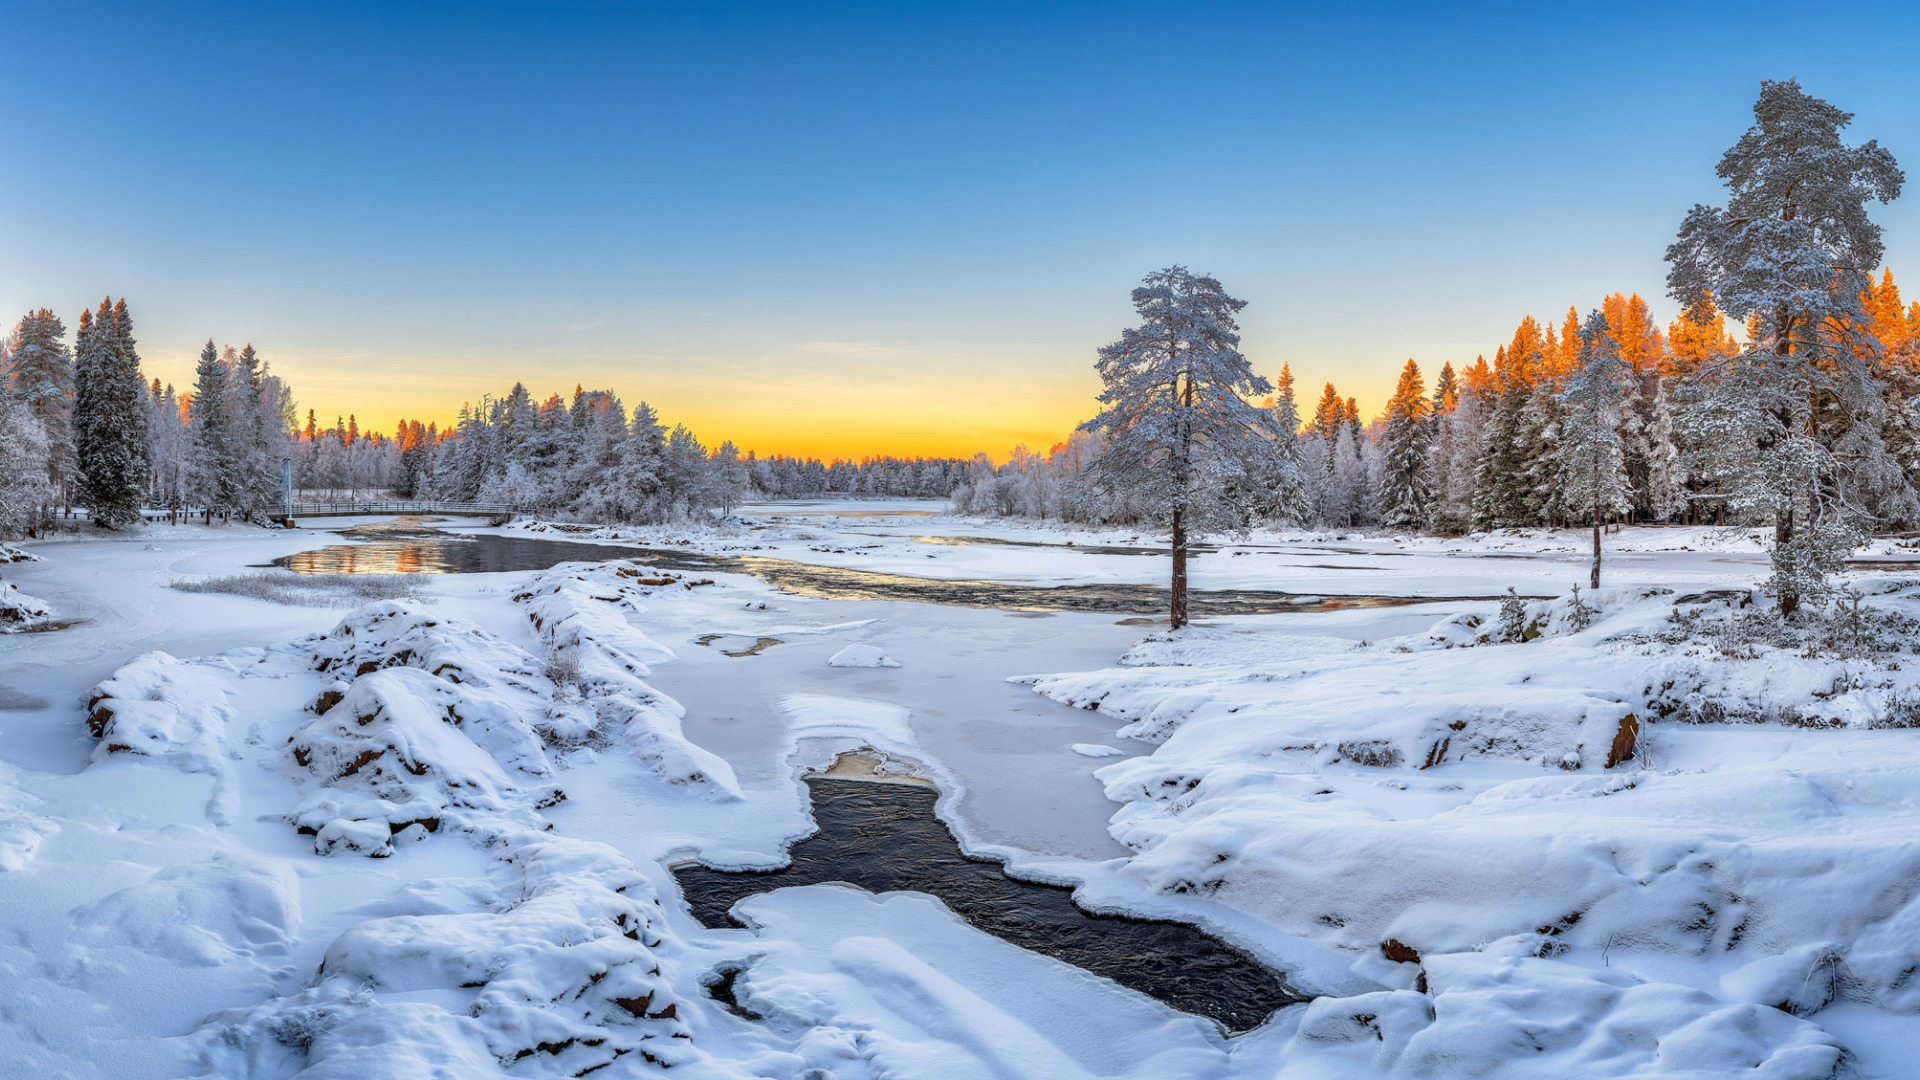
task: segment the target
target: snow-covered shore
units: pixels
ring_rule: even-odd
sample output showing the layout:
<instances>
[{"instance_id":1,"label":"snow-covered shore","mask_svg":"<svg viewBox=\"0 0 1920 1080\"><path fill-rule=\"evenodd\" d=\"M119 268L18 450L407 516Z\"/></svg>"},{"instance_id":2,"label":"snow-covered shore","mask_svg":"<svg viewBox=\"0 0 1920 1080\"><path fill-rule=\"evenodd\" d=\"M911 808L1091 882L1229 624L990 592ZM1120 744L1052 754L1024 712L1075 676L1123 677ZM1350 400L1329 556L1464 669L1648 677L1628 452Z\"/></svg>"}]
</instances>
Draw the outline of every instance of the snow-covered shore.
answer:
<instances>
[{"instance_id":1,"label":"snow-covered shore","mask_svg":"<svg viewBox=\"0 0 1920 1080\"><path fill-rule=\"evenodd\" d=\"M334 539L312 533L155 527L129 540L58 540L6 574L79 625L0 640L0 912L16 932L0 949L13 998L0 1017L0 1047L25 1075L323 1077L640 1074L662 1062L694 1076L1830 1076L1898 1077L1920 1044L1919 751L1905 722L1920 667L1867 647L1788 648L1728 627L1766 560L1746 533L1635 529L1609 539L1609 581L1591 626L1576 631L1563 602L1532 604L1524 642L1494 642L1495 602L1213 619L1172 636L1132 618L789 597L744 574L691 574L620 564L419 579L415 596L336 611L169 589L175 578L226 574ZM710 930L691 920L667 866L691 856L721 867L770 866L809 825L799 772L862 744L917 762L942 786L941 812L969 851L1006 859L1026 875L1076 883L1091 907L1199 921L1323 996L1240 1038L1071 967L983 935L928 898L812 887L761 895L741 905L752 930ZM1153 536L855 512L751 507L740 525L687 535L567 532L568 538L679 546L947 579L1156 583ZM1423 596L1557 595L1583 575L1580 537L1537 532L1465 540L1267 535L1226 543L1195 561L1195 587ZM1875 611L1920 616L1899 572L1853 574ZM744 1019L702 985L734 967Z\"/></svg>"}]
</instances>

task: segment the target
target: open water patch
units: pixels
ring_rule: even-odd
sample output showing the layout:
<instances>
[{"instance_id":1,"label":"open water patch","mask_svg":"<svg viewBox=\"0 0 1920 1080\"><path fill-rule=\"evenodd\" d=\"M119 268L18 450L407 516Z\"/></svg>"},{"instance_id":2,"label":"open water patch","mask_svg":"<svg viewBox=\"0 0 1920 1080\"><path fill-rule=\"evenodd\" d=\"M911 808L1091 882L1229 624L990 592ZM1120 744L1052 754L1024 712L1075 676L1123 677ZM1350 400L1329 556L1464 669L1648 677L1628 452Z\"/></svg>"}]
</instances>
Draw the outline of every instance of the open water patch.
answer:
<instances>
[{"instance_id":1,"label":"open water patch","mask_svg":"<svg viewBox=\"0 0 1920 1080\"><path fill-rule=\"evenodd\" d=\"M1273 971L1242 951L1186 923L1088 912L1073 901L1070 888L1015 879L997 862L967 857L933 810L939 793L926 783L884 782L816 776L807 779L817 831L791 845L788 866L772 871L725 871L693 863L673 868L693 916L708 927L743 926L730 912L738 900L780 888L839 882L871 892L916 891L935 896L972 925L1022 947L1065 961L1155 998L1176 1009L1213 1019L1231 1034L1258 1028L1279 1008L1306 1000Z\"/></svg>"},{"instance_id":2,"label":"open water patch","mask_svg":"<svg viewBox=\"0 0 1920 1080\"><path fill-rule=\"evenodd\" d=\"M489 534L456 536L428 529L421 536L336 545L275 559L272 564L302 574L489 573L542 570L564 562L626 560L661 569L703 573L749 574L789 594L823 599L922 602L1023 612L1078 612L1143 616L1164 614L1170 605L1168 588L1135 583L1110 583L1050 586L1008 581L939 579L823 565L755 555L714 555L691 551ZM1399 596L1368 594L1306 594L1254 589L1214 589L1189 592L1190 611L1196 615L1309 613L1428 604L1494 601L1498 596Z\"/></svg>"}]
</instances>

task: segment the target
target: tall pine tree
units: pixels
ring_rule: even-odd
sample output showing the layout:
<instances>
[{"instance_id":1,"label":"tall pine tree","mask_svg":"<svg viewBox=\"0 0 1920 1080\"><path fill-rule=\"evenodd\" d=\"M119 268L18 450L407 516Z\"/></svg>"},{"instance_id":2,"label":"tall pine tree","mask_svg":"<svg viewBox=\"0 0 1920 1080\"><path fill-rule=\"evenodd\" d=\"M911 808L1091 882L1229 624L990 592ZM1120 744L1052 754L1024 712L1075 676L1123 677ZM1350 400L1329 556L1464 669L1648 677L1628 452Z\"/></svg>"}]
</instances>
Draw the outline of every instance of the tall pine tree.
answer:
<instances>
[{"instance_id":1,"label":"tall pine tree","mask_svg":"<svg viewBox=\"0 0 1920 1080\"><path fill-rule=\"evenodd\" d=\"M130 318L124 299L115 304L104 299L96 312L84 313L76 336L74 428L78 481L78 500L98 526L115 530L139 521L142 497L148 477L145 387L140 372Z\"/></svg>"}]
</instances>

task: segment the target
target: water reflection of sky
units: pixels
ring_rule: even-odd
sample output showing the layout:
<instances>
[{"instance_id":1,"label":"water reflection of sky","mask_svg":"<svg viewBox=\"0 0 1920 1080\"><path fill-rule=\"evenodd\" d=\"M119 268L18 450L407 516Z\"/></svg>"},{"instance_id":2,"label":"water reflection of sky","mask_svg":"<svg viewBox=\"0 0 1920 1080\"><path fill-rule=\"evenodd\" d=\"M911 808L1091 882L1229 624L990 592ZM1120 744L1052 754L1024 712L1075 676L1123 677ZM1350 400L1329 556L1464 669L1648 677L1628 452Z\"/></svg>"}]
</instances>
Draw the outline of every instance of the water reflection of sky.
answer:
<instances>
[{"instance_id":1,"label":"water reflection of sky","mask_svg":"<svg viewBox=\"0 0 1920 1080\"><path fill-rule=\"evenodd\" d=\"M593 562L637 558L660 562L663 553L634 548L568 541L487 535L463 539L440 537L336 545L275 559L275 564L297 573L314 574L495 573L545 569L564 562Z\"/></svg>"}]
</instances>

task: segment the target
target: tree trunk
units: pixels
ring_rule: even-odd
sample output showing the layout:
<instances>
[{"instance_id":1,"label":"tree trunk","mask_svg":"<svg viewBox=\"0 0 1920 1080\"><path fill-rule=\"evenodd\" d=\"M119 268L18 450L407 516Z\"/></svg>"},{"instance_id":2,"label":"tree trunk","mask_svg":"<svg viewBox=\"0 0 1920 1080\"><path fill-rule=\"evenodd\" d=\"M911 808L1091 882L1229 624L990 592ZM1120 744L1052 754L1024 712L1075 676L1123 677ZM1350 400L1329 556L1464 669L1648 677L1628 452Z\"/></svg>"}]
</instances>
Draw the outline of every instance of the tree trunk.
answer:
<instances>
[{"instance_id":1,"label":"tree trunk","mask_svg":"<svg viewBox=\"0 0 1920 1080\"><path fill-rule=\"evenodd\" d=\"M1597 591L1600 587L1601 569L1601 559L1602 529L1600 508L1597 503L1593 509L1592 532L1592 543L1593 557L1590 580L1590 588Z\"/></svg>"},{"instance_id":2,"label":"tree trunk","mask_svg":"<svg viewBox=\"0 0 1920 1080\"><path fill-rule=\"evenodd\" d=\"M1188 623L1187 552L1187 538L1181 509L1175 508L1172 514L1171 530L1172 552L1172 568L1170 592L1170 625L1176 630Z\"/></svg>"},{"instance_id":3,"label":"tree trunk","mask_svg":"<svg viewBox=\"0 0 1920 1080\"><path fill-rule=\"evenodd\" d=\"M1791 507L1778 517L1776 523L1776 550L1785 551L1791 543L1794 533ZM1787 581L1781 580L1781 592L1778 598L1778 610L1782 616L1790 616L1798 609L1800 596Z\"/></svg>"}]
</instances>

